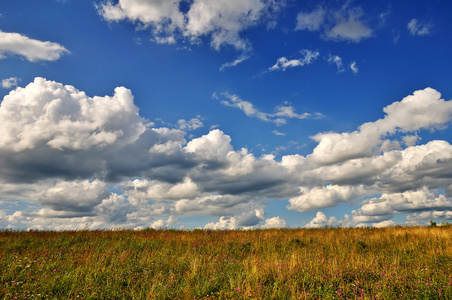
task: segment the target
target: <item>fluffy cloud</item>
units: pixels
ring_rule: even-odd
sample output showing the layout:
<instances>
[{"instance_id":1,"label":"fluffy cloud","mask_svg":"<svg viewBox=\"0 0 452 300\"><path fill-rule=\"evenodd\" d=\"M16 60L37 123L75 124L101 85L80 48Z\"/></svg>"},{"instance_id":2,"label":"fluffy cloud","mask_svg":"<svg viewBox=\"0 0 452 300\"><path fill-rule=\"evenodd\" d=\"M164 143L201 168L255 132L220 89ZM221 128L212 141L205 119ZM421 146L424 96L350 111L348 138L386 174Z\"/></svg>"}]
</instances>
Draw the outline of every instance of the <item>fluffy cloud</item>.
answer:
<instances>
[{"instance_id":1,"label":"fluffy cloud","mask_svg":"<svg viewBox=\"0 0 452 300\"><path fill-rule=\"evenodd\" d=\"M251 228L261 223L264 218L264 211L261 209L257 209L253 211L247 211L241 214L232 217L228 217L222 216L217 223L209 223L205 225L204 229L212 229L216 230L221 229L234 229L247 228Z\"/></svg>"},{"instance_id":2,"label":"fluffy cloud","mask_svg":"<svg viewBox=\"0 0 452 300\"><path fill-rule=\"evenodd\" d=\"M310 222L305 225L306 228L314 228L333 227L338 226L339 224L336 218L332 217L328 218L323 212L320 211L316 213L316 217L313 218Z\"/></svg>"},{"instance_id":3,"label":"fluffy cloud","mask_svg":"<svg viewBox=\"0 0 452 300\"><path fill-rule=\"evenodd\" d=\"M405 97L402 101L393 103L383 109L386 115L383 119L361 125L358 130L350 133L324 133L315 135L313 139L319 143L310 156L311 159L321 164L330 164L355 158L360 158L370 156L382 151L400 147L397 141L386 140L382 141L382 137L400 132L412 132L421 129L439 128L450 120L452 116L452 101L445 101L439 98L442 96L436 91L430 88L417 91L412 95Z\"/></svg>"},{"instance_id":4,"label":"fluffy cloud","mask_svg":"<svg viewBox=\"0 0 452 300\"><path fill-rule=\"evenodd\" d=\"M265 224L261 227L266 229L275 228L285 228L286 226L286 221L283 219L279 217L274 217L265 220Z\"/></svg>"},{"instance_id":5,"label":"fluffy cloud","mask_svg":"<svg viewBox=\"0 0 452 300\"><path fill-rule=\"evenodd\" d=\"M411 213L419 211L432 210L452 210L452 199L448 198L445 195L434 193L425 187L419 190L409 190L402 193L384 194L380 197L367 200L365 204L358 210L353 212L355 215L364 216L380 216L404 213Z\"/></svg>"},{"instance_id":6,"label":"fluffy cloud","mask_svg":"<svg viewBox=\"0 0 452 300\"><path fill-rule=\"evenodd\" d=\"M10 77L12 78L3 79L1 82L1 86L6 89L10 89L16 87L18 85L18 81L20 81L21 80L15 77Z\"/></svg>"},{"instance_id":7,"label":"fluffy cloud","mask_svg":"<svg viewBox=\"0 0 452 300\"><path fill-rule=\"evenodd\" d=\"M39 78L23 88L17 88L4 97L0 107L0 200L9 205L0 214L0 225L4 227L41 229L116 228L170 227L183 217L204 215L221 217L218 222L208 224L205 228L265 228L286 226L285 220L278 217L264 219L264 209L270 199L289 199L288 209L302 212L337 206L341 203L357 205L351 216L340 220L329 218L320 213L308 223L309 227L334 226L338 225L355 226L389 221L397 214L411 214L406 221L411 222L434 215L447 220L452 210L452 147L447 141L435 140L419 145L418 131L444 128L452 118L452 102L443 100L438 92L430 88L418 91L384 108L385 118L362 125L354 132L316 134L313 138L318 144L310 155L287 155L278 160L272 155L255 156L246 149L234 149L230 136L217 129L187 141L183 130L195 126L198 121L180 121L180 129L155 128L139 115L130 90L118 87L112 96L90 97L73 87ZM241 109L249 115L272 121L307 117L296 113L290 105L279 106L270 114L260 112L250 103L226 94L228 104ZM23 209L12 208L14 202Z\"/></svg>"},{"instance_id":8,"label":"fluffy cloud","mask_svg":"<svg viewBox=\"0 0 452 300\"><path fill-rule=\"evenodd\" d=\"M45 42L29 38L18 33L9 33L0 31L0 59L10 55L17 55L25 57L29 62L34 62L42 60L49 61L54 61L59 59L64 54L69 53L68 50L59 44L47 41Z\"/></svg>"},{"instance_id":9,"label":"fluffy cloud","mask_svg":"<svg viewBox=\"0 0 452 300\"><path fill-rule=\"evenodd\" d=\"M203 123L202 122L199 118L199 115L197 118L193 118L188 121L187 121L183 119L178 120L177 124L178 129L183 130L194 130L203 127Z\"/></svg>"},{"instance_id":10,"label":"fluffy cloud","mask_svg":"<svg viewBox=\"0 0 452 300\"><path fill-rule=\"evenodd\" d=\"M99 14L108 21L118 21L127 20L140 23L145 27L151 26L157 42L173 43L178 38L185 38L192 43L198 43L205 37L209 38L211 46L218 50L224 45L231 45L237 49L245 50L250 48L248 41L240 36L241 32L266 20L270 20L272 13L278 10L281 5L274 1L270 0L220 0L216 1L196 0L190 3L188 9L181 10L181 0L168 1L162 0L145 1L137 0L121 0L116 4L109 2L98 7Z\"/></svg>"},{"instance_id":11,"label":"fluffy cloud","mask_svg":"<svg viewBox=\"0 0 452 300\"><path fill-rule=\"evenodd\" d=\"M98 180L92 181L92 182L87 180L83 181L59 182L52 187L45 191L38 201L42 205L50 208L56 211L90 211L95 206L101 203L103 199L107 198L110 193L106 188L106 184Z\"/></svg>"},{"instance_id":12,"label":"fluffy cloud","mask_svg":"<svg viewBox=\"0 0 452 300\"><path fill-rule=\"evenodd\" d=\"M295 30L323 31L323 36L325 39L338 41L343 40L347 41L358 42L364 39L372 36L373 30L362 20L365 12L359 7L349 7L349 2L348 2L338 9L324 9L322 6L317 8L311 12L300 12L297 17L297 23Z\"/></svg>"},{"instance_id":13,"label":"fluffy cloud","mask_svg":"<svg viewBox=\"0 0 452 300\"><path fill-rule=\"evenodd\" d=\"M300 195L289 199L290 206L286 207L291 210L296 210L302 212L323 208L332 207L344 202L350 202L360 198L368 193L363 186L350 186L330 185L322 187L304 188L300 188Z\"/></svg>"},{"instance_id":14,"label":"fluffy cloud","mask_svg":"<svg viewBox=\"0 0 452 300\"><path fill-rule=\"evenodd\" d=\"M395 226L397 225L394 221L390 220L387 220L377 223L372 224L372 227L378 228L382 228L386 227Z\"/></svg>"},{"instance_id":15,"label":"fluffy cloud","mask_svg":"<svg viewBox=\"0 0 452 300\"><path fill-rule=\"evenodd\" d=\"M431 25L431 24L419 22L417 19L412 19L407 25L407 27L411 35L415 36L417 35L419 36L430 35Z\"/></svg>"},{"instance_id":16,"label":"fluffy cloud","mask_svg":"<svg viewBox=\"0 0 452 300\"><path fill-rule=\"evenodd\" d=\"M90 98L84 93L77 90L71 86L67 86L40 78L36 78L34 82L23 88L19 88L13 91L3 99L0 112L1 129L0 145L1 149L19 152L29 149L35 149L44 145L50 149L58 149L85 150L91 148L102 148L115 143L124 144L137 139L140 134L146 129L138 115L138 109L133 103L133 97L130 91L124 88L117 88L113 97L100 97Z\"/></svg>"},{"instance_id":17,"label":"fluffy cloud","mask_svg":"<svg viewBox=\"0 0 452 300\"><path fill-rule=\"evenodd\" d=\"M262 228L266 229L275 228L285 228L286 224L285 220L279 217L275 217L267 219L264 218L265 213L263 209L256 209L254 210L246 211L241 214L229 217L225 216L221 216L218 222L214 223L214 222L206 224L204 228L207 229L219 230L230 229L247 229Z\"/></svg>"}]
</instances>

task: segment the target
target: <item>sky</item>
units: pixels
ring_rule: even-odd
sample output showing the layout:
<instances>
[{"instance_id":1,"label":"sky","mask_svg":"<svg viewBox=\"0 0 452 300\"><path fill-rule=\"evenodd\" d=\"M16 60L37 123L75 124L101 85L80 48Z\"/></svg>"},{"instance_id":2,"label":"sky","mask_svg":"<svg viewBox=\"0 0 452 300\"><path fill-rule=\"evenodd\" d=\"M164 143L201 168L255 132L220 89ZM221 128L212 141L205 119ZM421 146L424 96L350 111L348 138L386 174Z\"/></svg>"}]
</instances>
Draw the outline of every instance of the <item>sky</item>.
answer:
<instances>
[{"instance_id":1,"label":"sky","mask_svg":"<svg viewBox=\"0 0 452 300\"><path fill-rule=\"evenodd\" d=\"M379 227L401 225L427 225L429 221L452 222L452 88L450 71L452 67L451 2L444 0L355 1L235 0L2 0L0 9L0 228L19 230L125 229L160 228L247 229L262 228Z\"/></svg>"}]
</instances>

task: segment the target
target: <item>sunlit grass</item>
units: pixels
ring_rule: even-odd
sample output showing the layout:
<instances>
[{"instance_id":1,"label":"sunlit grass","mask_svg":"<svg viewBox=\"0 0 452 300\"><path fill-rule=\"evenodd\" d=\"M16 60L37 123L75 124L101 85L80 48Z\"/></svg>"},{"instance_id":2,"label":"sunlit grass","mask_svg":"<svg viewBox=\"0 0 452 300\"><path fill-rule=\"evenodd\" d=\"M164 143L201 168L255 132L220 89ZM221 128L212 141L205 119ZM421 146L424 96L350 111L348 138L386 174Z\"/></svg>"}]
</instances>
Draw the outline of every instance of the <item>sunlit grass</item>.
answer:
<instances>
[{"instance_id":1,"label":"sunlit grass","mask_svg":"<svg viewBox=\"0 0 452 300\"><path fill-rule=\"evenodd\" d=\"M75 231L52 232L46 231L0 231L0 297L7 299L452 299L452 226L439 227L398 227L379 229L368 228L354 229L339 228L319 229L296 229L233 231L206 231L202 230L186 231L169 230Z\"/></svg>"}]
</instances>

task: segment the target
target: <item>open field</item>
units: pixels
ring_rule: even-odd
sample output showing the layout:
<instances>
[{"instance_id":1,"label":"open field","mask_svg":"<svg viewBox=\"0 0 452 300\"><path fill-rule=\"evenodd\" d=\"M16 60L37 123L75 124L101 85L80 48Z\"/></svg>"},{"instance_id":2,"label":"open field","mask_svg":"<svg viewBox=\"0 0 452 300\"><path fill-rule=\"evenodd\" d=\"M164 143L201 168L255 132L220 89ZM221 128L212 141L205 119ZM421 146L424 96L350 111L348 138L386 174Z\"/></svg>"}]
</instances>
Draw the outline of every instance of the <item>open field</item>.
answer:
<instances>
[{"instance_id":1,"label":"open field","mask_svg":"<svg viewBox=\"0 0 452 300\"><path fill-rule=\"evenodd\" d=\"M438 227L405 227L348 229L344 228L259 230L245 231L207 231L203 230L185 231L172 230L70 231L59 232L37 231L26 232L10 231L0 231L0 297L6 299L452 299L452 226Z\"/></svg>"}]
</instances>

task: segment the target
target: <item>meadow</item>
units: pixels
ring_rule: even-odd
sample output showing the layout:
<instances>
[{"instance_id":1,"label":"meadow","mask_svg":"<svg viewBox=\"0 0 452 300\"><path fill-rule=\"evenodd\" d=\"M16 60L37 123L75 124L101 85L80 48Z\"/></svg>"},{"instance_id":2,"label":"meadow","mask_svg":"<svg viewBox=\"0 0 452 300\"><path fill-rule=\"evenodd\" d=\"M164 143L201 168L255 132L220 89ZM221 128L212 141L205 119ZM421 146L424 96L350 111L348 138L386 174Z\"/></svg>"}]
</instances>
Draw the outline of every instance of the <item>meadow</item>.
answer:
<instances>
[{"instance_id":1,"label":"meadow","mask_svg":"<svg viewBox=\"0 0 452 300\"><path fill-rule=\"evenodd\" d=\"M196 230L190 231L149 229L137 231L132 230L64 231L0 231L0 298L5 299L418 299L452 299L452 226L439 226L435 227L344 228L308 229L283 229L223 231Z\"/></svg>"}]
</instances>

